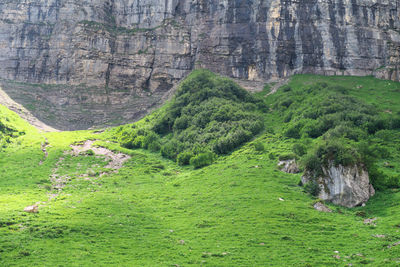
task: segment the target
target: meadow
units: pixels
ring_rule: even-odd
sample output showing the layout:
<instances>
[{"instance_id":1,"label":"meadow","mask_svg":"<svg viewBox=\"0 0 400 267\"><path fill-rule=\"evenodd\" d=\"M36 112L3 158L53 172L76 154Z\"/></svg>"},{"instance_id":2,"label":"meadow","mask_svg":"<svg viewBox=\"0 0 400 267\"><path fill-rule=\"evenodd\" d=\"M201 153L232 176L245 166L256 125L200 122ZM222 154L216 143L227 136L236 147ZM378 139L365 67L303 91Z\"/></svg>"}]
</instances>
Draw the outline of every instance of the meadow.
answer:
<instances>
[{"instance_id":1,"label":"meadow","mask_svg":"<svg viewBox=\"0 0 400 267\"><path fill-rule=\"evenodd\" d=\"M265 104L268 111L254 109L256 114L262 116L264 127L245 142L238 142L230 152L217 154L210 165L201 168L191 165L185 165L162 155L160 149L121 147L121 128L111 128L104 131L86 131L43 133L36 130L12 112L0 106L0 115L22 135L14 135L0 153L0 266L251 266L398 266L400 262L400 191L397 186L382 186L366 206L349 209L326 203L333 213L322 213L314 210L313 205L317 200L305 191L299 184L301 174L286 174L277 169L278 158L293 153L293 145L303 142L308 149L322 141L322 135L314 138L302 135L298 138L287 137L286 131L294 121L285 121L285 114L292 111L273 106L292 92L299 92L319 83L325 83L329 86L340 84L350 96L376 108L378 114L398 114L400 110L400 84L367 77L327 77L311 75L293 76L288 85L267 98L269 87L253 96ZM369 134L368 140L386 149L389 154L375 162L378 171L385 177L399 177L399 139L393 138L398 130L390 129L385 138ZM84 153L75 156L65 152L72 150L69 145L86 140L96 140L95 144L132 156L117 173L106 169L107 161L103 156ZM69 177L63 190L55 190L50 177L55 175ZM136 128L156 120L168 107L164 107L137 123ZM39 201L39 213L25 213L24 208ZM45 159L44 147L49 155ZM375 219L368 224L366 219Z\"/></svg>"}]
</instances>

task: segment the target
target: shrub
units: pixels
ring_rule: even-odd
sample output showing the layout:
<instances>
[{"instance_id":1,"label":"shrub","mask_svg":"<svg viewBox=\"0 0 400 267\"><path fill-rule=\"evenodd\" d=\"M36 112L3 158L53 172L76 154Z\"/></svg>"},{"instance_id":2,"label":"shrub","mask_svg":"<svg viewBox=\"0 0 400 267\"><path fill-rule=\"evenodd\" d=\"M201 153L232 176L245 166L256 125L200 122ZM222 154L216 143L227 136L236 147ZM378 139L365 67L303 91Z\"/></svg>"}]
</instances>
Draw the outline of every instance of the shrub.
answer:
<instances>
[{"instance_id":1,"label":"shrub","mask_svg":"<svg viewBox=\"0 0 400 267\"><path fill-rule=\"evenodd\" d=\"M263 152L265 151L265 147L264 144L260 141L258 141L254 143L254 147L257 152Z\"/></svg>"},{"instance_id":2,"label":"shrub","mask_svg":"<svg viewBox=\"0 0 400 267\"><path fill-rule=\"evenodd\" d=\"M296 125L289 126L289 127L284 133L285 136L289 138L299 139L300 137L300 130L302 126L299 124L294 124Z\"/></svg>"},{"instance_id":3,"label":"shrub","mask_svg":"<svg viewBox=\"0 0 400 267\"><path fill-rule=\"evenodd\" d=\"M308 193L315 197L319 196L320 188L317 182L313 181L311 181L309 182L308 183L304 185L304 190Z\"/></svg>"},{"instance_id":4,"label":"shrub","mask_svg":"<svg viewBox=\"0 0 400 267\"><path fill-rule=\"evenodd\" d=\"M174 160L176 160L177 155L183 150L183 146L181 142L174 140L172 140L168 142L161 147L161 155L164 157Z\"/></svg>"},{"instance_id":5,"label":"shrub","mask_svg":"<svg viewBox=\"0 0 400 267\"><path fill-rule=\"evenodd\" d=\"M306 154L307 153L307 149L305 145L298 143L294 145L293 146L292 151L298 156L300 157Z\"/></svg>"},{"instance_id":6,"label":"shrub","mask_svg":"<svg viewBox=\"0 0 400 267\"><path fill-rule=\"evenodd\" d=\"M185 152L181 152L177 157L177 163L180 165L189 165L190 163L191 158L195 155L194 154L192 151L183 151Z\"/></svg>"},{"instance_id":7,"label":"shrub","mask_svg":"<svg viewBox=\"0 0 400 267\"><path fill-rule=\"evenodd\" d=\"M311 153L302 158L301 162L304 167L306 171L308 171L316 177L322 175L322 164L320 160L315 153Z\"/></svg>"},{"instance_id":8,"label":"shrub","mask_svg":"<svg viewBox=\"0 0 400 267\"><path fill-rule=\"evenodd\" d=\"M294 159L296 159L296 155L292 153L289 153L285 154L279 155L279 160L282 161Z\"/></svg>"},{"instance_id":9,"label":"shrub","mask_svg":"<svg viewBox=\"0 0 400 267\"><path fill-rule=\"evenodd\" d=\"M151 143L149 143L147 147L150 151L155 152L160 151L161 147L161 145L159 141L157 140L152 141Z\"/></svg>"},{"instance_id":10,"label":"shrub","mask_svg":"<svg viewBox=\"0 0 400 267\"><path fill-rule=\"evenodd\" d=\"M214 160L214 154L211 152L205 152L191 158L190 160L190 164L194 166L196 168L200 168L212 164Z\"/></svg>"},{"instance_id":11,"label":"shrub","mask_svg":"<svg viewBox=\"0 0 400 267\"><path fill-rule=\"evenodd\" d=\"M145 148L149 148L150 143L151 144L158 143L159 137L155 132L151 131L147 132L146 132L144 137L142 141L142 147Z\"/></svg>"},{"instance_id":12,"label":"shrub","mask_svg":"<svg viewBox=\"0 0 400 267\"><path fill-rule=\"evenodd\" d=\"M143 136L137 136L133 141L132 143L131 141L131 148L141 148L145 146L143 145L145 137Z\"/></svg>"},{"instance_id":13,"label":"shrub","mask_svg":"<svg viewBox=\"0 0 400 267\"><path fill-rule=\"evenodd\" d=\"M183 130L187 128L189 124L189 117L185 115L182 116L176 119L174 123L173 128L174 131L178 131Z\"/></svg>"},{"instance_id":14,"label":"shrub","mask_svg":"<svg viewBox=\"0 0 400 267\"><path fill-rule=\"evenodd\" d=\"M132 131L131 132L127 131L123 131L119 140L120 143L122 147L124 147L130 149L135 148L132 145L133 140L136 138L136 132Z\"/></svg>"}]
</instances>

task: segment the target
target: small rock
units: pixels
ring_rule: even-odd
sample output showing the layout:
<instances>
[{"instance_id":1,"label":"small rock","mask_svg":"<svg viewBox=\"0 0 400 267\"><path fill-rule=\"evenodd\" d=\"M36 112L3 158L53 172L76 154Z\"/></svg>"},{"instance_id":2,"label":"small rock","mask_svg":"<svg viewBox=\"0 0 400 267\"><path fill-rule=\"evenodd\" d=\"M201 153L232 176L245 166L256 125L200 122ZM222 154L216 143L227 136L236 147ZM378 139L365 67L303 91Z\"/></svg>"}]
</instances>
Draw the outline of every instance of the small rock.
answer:
<instances>
[{"instance_id":1,"label":"small rock","mask_svg":"<svg viewBox=\"0 0 400 267\"><path fill-rule=\"evenodd\" d=\"M182 246L183 244L184 246L185 242L184 240L180 240L179 242Z\"/></svg>"},{"instance_id":2,"label":"small rock","mask_svg":"<svg viewBox=\"0 0 400 267\"><path fill-rule=\"evenodd\" d=\"M173 233L175 231L171 229L171 230L168 231L171 233Z\"/></svg>"},{"instance_id":3,"label":"small rock","mask_svg":"<svg viewBox=\"0 0 400 267\"><path fill-rule=\"evenodd\" d=\"M37 205L33 205L31 206L27 206L24 210L25 212L32 213L38 213L38 207Z\"/></svg>"},{"instance_id":4,"label":"small rock","mask_svg":"<svg viewBox=\"0 0 400 267\"><path fill-rule=\"evenodd\" d=\"M279 198L279 201L284 201L284 199L283 198Z\"/></svg>"},{"instance_id":5,"label":"small rock","mask_svg":"<svg viewBox=\"0 0 400 267\"><path fill-rule=\"evenodd\" d=\"M322 203L320 202L318 202L313 205L313 206L315 210L322 212L326 212L330 213L333 211L327 207Z\"/></svg>"},{"instance_id":6,"label":"small rock","mask_svg":"<svg viewBox=\"0 0 400 267\"><path fill-rule=\"evenodd\" d=\"M339 254L339 251L334 251L334 253Z\"/></svg>"},{"instance_id":7,"label":"small rock","mask_svg":"<svg viewBox=\"0 0 400 267\"><path fill-rule=\"evenodd\" d=\"M374 222L378 219L377 218L374 218L370 219L366 219L362 222L366 225L371 225L376 226L376 222Z\"/></svg>"},{"instance_id":8,"label":"small rock","mask_svg":"<svg viewBox=\"0 0 400 267\"><path fill-rule=\"evenodd\" d=\"M266 243L261 243L258 245L264 246L265 244Z\"/></svg>"},{"instance_id":9,"label":"small rock","mask_svg":"<svg viewBox=\"0 0 400 267\"><path fill-rule=\"evenodd\" d=\"M294 158L290 160L284 160L279 162L278 165L279 169L284 172L294 174L296 174L300 172L299 168Z\"/></svg>"},{"instance_id":10,"label":"small rock","mask_svg":"<svg viewBox=\"0 0 400 267\"><path fill-rule=\"evenodd\" d=\"M372 235L373 237L380 238L384 238L387 236L383 235L375 234L377 235Z\"/></svg>"},{"instance_id":11,"label":"small rock","mask_svg":"<svg viewBox=\"0 0 400 267\"><path fill-rule=\"evenodd\" d=\"M397 242L391 245L388 245L388 248L390 248L400 245L400 241Z\"/></svg>"},{"instance_id":12,"label":"small rock","mask_svg":"<svg viewBox=\"0 0 400 267\"><path fill-rule=\"evenodd\" d=\"M367 205L364 203L363 202L361 206L364 207Z\"/></svg>"}]
</instances>

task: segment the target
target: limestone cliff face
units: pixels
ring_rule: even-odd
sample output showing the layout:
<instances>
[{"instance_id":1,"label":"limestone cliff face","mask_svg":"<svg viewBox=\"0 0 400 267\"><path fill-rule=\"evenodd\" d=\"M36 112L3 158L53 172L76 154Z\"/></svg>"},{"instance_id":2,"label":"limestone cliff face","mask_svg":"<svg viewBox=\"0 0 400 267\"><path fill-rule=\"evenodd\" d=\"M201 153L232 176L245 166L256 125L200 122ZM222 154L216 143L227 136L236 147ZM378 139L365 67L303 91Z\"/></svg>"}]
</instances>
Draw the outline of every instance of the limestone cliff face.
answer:
<instances>
[{"instance_id":1,"label":"limestone cliff face","mask_svg":"<svg viewBox=\"0 0 400 267\"><path fill-rule=\"evenodd\" d=\"M400 0L223 0L219 1L201 0L0 0L0 78L22 82L76 86L98 87L95 104L107 104L112 111L114 105L130 112L121 114L125 121L133 118L155 103L192 69L200 67L208 68L218 73L240 79L262 81L272 80L298 73L372 75L395 80L400 80ZM132 99L142 98L141 110L135 109ZM92 104L90 95L82 93L83 103ZM58 94L54 93L47 100L54 104ZM14 94L14 90L3 84L4 90Z\"/></svg>"},{"instance_id":2,"label":"limestone cliff face","mask_svg":"<svg viewBox=\"0 0 400 267\"><path fill-rule=\"evenodd\" d=\"M335 204L351 208L362 204L368 201L375 193L374 187L370 184L369 174L364 167L355 165L349 166L336 165L331 161L328 166L322 167L322 175L318 177L315 177L314 173L306 169L301 179L303 184L307 184L311 182L315 183L319 188L318 197L323 200L329 201Z\"/></svg>"}]
</instances>

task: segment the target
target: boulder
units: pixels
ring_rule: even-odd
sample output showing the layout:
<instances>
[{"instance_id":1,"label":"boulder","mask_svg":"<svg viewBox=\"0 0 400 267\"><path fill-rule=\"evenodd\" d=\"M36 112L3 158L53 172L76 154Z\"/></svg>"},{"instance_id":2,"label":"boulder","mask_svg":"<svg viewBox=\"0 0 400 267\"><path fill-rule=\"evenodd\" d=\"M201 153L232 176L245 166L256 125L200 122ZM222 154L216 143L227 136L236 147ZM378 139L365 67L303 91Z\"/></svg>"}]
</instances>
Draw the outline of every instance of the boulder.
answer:
<instances>
[{"instance_id":1,"label":"boulder","mask_svg":"<svg viewBox=\"0 0 400 267\"><path fill-rule=\"evenodd\" d=\"M330 209L322 203L320 202L318 202L313 205L314 209L318 211L323 212L331 213L333 211Z\"/></svg>"},{"instance_id":2,"label":"boulder","mask_svg":"<svg viewBox=\"0 0 400 267\"><path fill-rule=\"evenodd\" d=\"M279 167L281 171L288 173L295 174L300 172L300 170L297 164L295 159L291 159L289 160L285 160L279 161L278 166Z\"/></svg>"},{"instance_id":3,"label":"boulder","mask_svg":"<svg viewBox=\"0 0 400 267\"><path fill-rule=\"evenodd\" d=\"M25 208L24 209L25 212L32 213L38 213L38 205L31 205L33 206L28 206Z\"/></svg>"},{"instance_id":4,"label":"boulder","mask_svg":"<svg viewBox=\"0 0 400 267\"><path fill-rule=\"evenodd\" d=\"M322 167L322 175L316 178L313 172L306 170L301 179L304 185L312 182L317 184L319 188L318 197L325 201L329 201L335 204L351 208L357 206L361 205L369 200L375 193L374 187L370 184L369 175L364 166L358 165L347 166L335 165L331 160L327 166Z\"/></svg>"}]
</instances>

